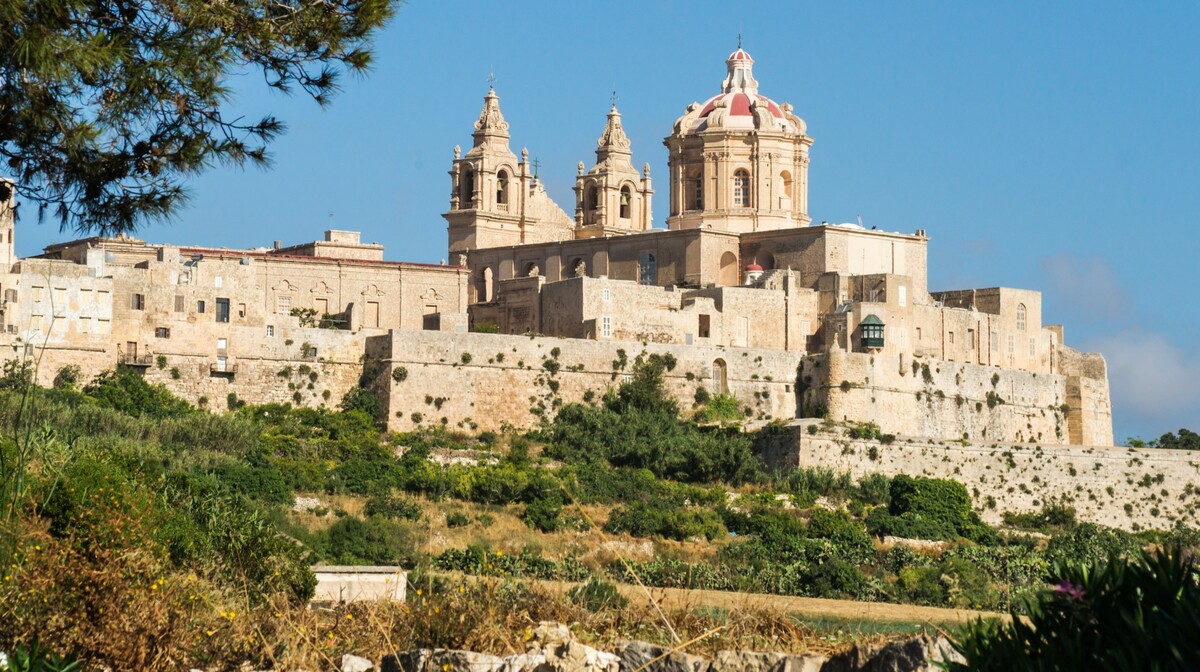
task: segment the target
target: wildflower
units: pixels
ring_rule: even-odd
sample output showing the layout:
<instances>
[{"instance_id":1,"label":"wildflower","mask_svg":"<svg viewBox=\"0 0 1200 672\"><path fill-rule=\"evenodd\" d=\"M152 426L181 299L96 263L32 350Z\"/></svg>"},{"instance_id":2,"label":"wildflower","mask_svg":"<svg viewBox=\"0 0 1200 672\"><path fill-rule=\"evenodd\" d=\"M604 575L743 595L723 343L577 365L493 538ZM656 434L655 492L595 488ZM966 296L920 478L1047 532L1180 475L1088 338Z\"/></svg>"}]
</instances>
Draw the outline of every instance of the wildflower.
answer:
<instances>
[{"instance_id":1,"label":"wildflower","mask_svg":"<svg viewBox=\"0 0 1200 672\"><path fill-rule=\"evenodd\" d=\"M503 556L503 552L498 550L496 553L497 558L498 557L502 557Z\"/></svg>"},{"instance_id":2,"label":"wildflower","mask_svg":"<svg viewBox=\"0 0 1200 672\"><path fill-rule=\"evenodd\" d=\"M1086 595L1084 589L1080 586L1073 584L1068 580L1064 580L1054 586L1054 594L1075 601L1082 601Z\"/></svg>"},{"instance_id":3,"label":"wildflower","mask_svg":"<svg viewBox=\"0 0 1200 672\"><path fill-rule=\"evenodd\" d=\"M346 617L345 615L346 620L353 620L353 616L350 614L346 614Z\"/></svg>"}]
</instances>

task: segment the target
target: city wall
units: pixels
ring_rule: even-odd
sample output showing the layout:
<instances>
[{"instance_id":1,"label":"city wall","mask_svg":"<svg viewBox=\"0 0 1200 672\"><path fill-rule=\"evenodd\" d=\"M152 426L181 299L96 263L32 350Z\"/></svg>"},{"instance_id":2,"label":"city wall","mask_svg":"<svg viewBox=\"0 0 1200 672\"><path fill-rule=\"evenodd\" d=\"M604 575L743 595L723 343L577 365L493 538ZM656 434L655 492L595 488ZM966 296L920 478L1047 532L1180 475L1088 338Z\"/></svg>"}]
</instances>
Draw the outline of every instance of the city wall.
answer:
<instances>
[{"instance_id":1,"label":"city wall","mask_svg":"<svg viewBox=\"0 0 1200 672\"><path fill-rule=\"evenodd\" d=\"M803 358L797 384L801 386L802 417L827 417L836 421L875 422L883 432L901 435L966 439L974 442L1007 441L1052 444L1081 444L1086 437L1101 445L1112 444L1110 424L1095 421L1108 411L1107 386L1087 377L1030 372L882 352L874 354L835 351Z\"/></svg>"},{"instance_id":2,"label":"city wall","mask_svg":"<svg viewBox=\"0 0 1200 672\"><path fill-rule=\"evenodd\" d=\"M808 434L807 425L819 425L815 420L795 423L766 443L764 457L775 468L826 468L858 478L873 473L951 479L963 483L969 489L974 507L987 523L1000 523L1004 512L1040 511L1043 505L1062 503L1074 507L1079 520L1130 530L1170 528L1177 520L1194 526L1200 505L1200 451L997 443L989 444L898 438L892 444L851 439L830 434L841 430L822 429L815 435Z\"/></svg>"},{"instance_id":3,"label":"city wall","mask_svg":"<svg viewBox=\"0 0 1200 672\"><path fill-rule=\"evenodd\" d=\"M607 388L616 387L631 374L636 358L643 353L674 356L677 365L665 374L665 386L685 410L692 407L698 387L715 394L724 390L736 397L755 419L795 418L794 382L798 354L785 352L748 349L635 343L471 333L392 332L380 349L379 388L386 401L388 428L399 432L436 423L487 431L507 426L522 428L535 426L541 417L551 417L559 405L584 400L600 400Z\"/></svg>"}]
</instances>

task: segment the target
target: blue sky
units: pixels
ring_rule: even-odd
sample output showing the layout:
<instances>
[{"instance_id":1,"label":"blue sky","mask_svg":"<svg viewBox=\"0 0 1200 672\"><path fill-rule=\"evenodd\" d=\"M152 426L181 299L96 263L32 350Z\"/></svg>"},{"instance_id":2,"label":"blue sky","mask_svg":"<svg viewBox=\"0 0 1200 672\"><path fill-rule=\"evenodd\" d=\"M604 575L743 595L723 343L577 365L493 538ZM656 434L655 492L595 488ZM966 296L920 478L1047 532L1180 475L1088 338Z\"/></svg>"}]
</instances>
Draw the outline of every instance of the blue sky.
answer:
<instances>
[{"instance_id":1,"label":"blue sky","mask_svg":"<svg viewBox=\"0 0 1200 672\"><path fill-rule=\"evenodd\" d=\"M649 162L657 179L656 224L662 225L667 210L663 138L687 104L716 94L740 30L763 94L794 106L815 139L810 170L810 213L815 221L854 221L889 230L928 230L930 289L1011 286L1043 290L1045 323L1064 322L1067 343L1108 357L1117 440L1200 425L1200 315L1196 298L1200 269L1200 3L1017 2L993 3L464 2L412 0L379 38L374 70L363 80L350 79L329 108L266 91L256 73L239 77L234 108L254 117L270 112L289 122L289 132L273 146L273 170L214 169L191 183L192 204L172 222L145 228L140 237L153 241L237 247L312 240L327 228L353 229L386 246L388 259L430 262L445 257L449 169L454 144L468 145L492 68L516 153L527 146L552 197L571 213L576 162L591 163L614 87L637 165ZM18 253L26 256L67 235L26 216L18 235Z\"/></svg>"}]
</instances>

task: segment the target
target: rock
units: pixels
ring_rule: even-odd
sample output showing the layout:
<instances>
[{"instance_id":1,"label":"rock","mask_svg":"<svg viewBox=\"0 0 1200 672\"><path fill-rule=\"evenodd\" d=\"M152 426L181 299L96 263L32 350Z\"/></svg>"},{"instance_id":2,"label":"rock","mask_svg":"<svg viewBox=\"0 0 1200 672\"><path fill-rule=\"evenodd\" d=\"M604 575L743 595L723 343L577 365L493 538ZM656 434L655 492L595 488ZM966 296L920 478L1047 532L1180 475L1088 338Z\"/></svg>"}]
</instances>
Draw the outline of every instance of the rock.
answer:
<instances>
[{"instance_id":1,"label":"rock","mask_svg":"<svg viewBox=\"0 0 1200 672\"><path fill-rule=\"evenodd\" d=\"M547 663L546 656L540 651L533 651L513 656L509 656L504 658L505 663L502 672L551 672L551 668Z\"/></svg>"},{"instance_id":2,"label":"rock","mask_svg":"<svg viewBox=\"0 0 1200 672\"><path fill-rule=\"evenodd\" d=\"M385 656L381 663L381 672L426 672L433 670L440 672L500 672L505 666L505 660L496 656L466 651L439 649L418 649Z\"/></svg>"},{"instance_id":3,"label":"rock","mask_svg":"<svg viewBox=\"0 0 1200 672\"><path fill-rule=\"evenodd\" d=\"M783 665L779 668L779 672L820 672L828 660L825 656L813 653L799 655L790 655L784 660Z\"/></svg>"},{"instance_id":4,"label":"rock","mask_svg":"<svg viewBox=\"0 0 1200 672\"><path fill-rule=\"evenodd\" d=\"M341 661L340 672L372 672L375 668L373 662L368 659L350 654L344 654Z\"/></svg>"},{"instance_id":5,"label":"rock","mask_svg":"<svg viewBox=\"0 0 1200 672\"><path fill-rule=\"evenodd\" d=\"M926 636L889 642L882 646L857 645L848 651L833 657L821 668L821 672L930 672L941 669L936 663L951 661L964 661L953 649L945 638L934 639Z\"/></svg>"},{"instance_id":6,"label":"rock","mask_svg":"<svg viewBox=\"0 0 1200 672\"><path fill-rule=\"evenodd\" d=\"M762 653L742 651L719 651L711 663L710 670L714 672L775 672L782 667L787 655L780 653Z\"/></svg>"},{"instance_id":7,"label":"rock","mask_svg":"<svg viewBox=\"0 0 1200 672\"><path fill-rule=\"evenodd\" d=\"M297 512L303 512L319 508L321 508L323 505L320 499L312 497L295 497L293 506L293 510Z\"/></svg>"},{"instance_id":8,"label":"rock","mask_svg":"<svg viewBox=\"0 0 1200 672\"><path fill-rule=\"evenodd\" d=\"M646 642L636 641L627 641L618 643L616 654L620 660L620 672L633 672L640 668L644 672L707 672L709 665L707 659L680 652L676 652L663 656L668 650Z\"/></svg>"},{"instance_id":9,"label":"rock","mask_svg":"<svg viewBox=\"0 0 1200 672\"><path fill-rule=\"evenodd\" d=\"M562 672L620 672L621 662L617 655L597 650L582 644L575 639L564 624L550 622L542 622L534 629L531 639L531 653L539 652L543 657L547 671Z\"/></svg>"}]
</instances>

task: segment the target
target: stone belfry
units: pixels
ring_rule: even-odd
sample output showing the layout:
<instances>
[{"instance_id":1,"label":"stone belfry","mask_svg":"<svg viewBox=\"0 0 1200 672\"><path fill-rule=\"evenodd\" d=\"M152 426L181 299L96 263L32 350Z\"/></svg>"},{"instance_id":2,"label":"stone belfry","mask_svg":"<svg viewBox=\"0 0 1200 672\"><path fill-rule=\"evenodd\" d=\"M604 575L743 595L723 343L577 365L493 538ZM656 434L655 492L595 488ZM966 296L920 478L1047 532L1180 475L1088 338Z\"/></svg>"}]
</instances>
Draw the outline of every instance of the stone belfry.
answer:
<instances>
[{"instance_id":1,"label":"stone belfry","mask_svg":"<svg viewBox=\"0 0 1200 672\"><path fill-rule=\"evenodd\" d=\"M550 201L535 176L529 174L528 151L523 149L519 161L509 147L509 127L500 110L499 97L490 86L481 113L474 125L473 146L463 155L458 145L454 149L454 160L450 171L451 181L450 210L443 215L448 222L449 250L452 260L469 250L573 238L573 223L565 213Z\"/></svg>"},{"instance_id":2,"label":"stone belfry","mask_svg":"<svg viewBox=\"0 0 1200 672\"><path fill-rule=\"evenodd\" d=\"M802 119L794 114L791 104L779 104L761 94L752 69L754 60L740 47L726 59L727 73L719 93L703 103L692 103L674 125L673 133L663 141L668 149L670 212L667 221L669 229L710 228L738 233L803 226L811 222L807 211L809 150L813 142Z\"/></svg>"},{"instance_id":3,"label":"stone belfry","mask_svg":"<svg viewBox=\"0 0 1200 672\"><path fill-rule=\"evenodd\" d=\"M585 172L584 163L579 162L575 188L576 196L575 216L577 237L582 238L625 234L649 230L652 226L651 201L653 192L648 163L640 174L631 163L631 143L621 124L621 116L614 103L608 114L606 128L598 141L596 165Z\"/></svg>"}]
</instances>

